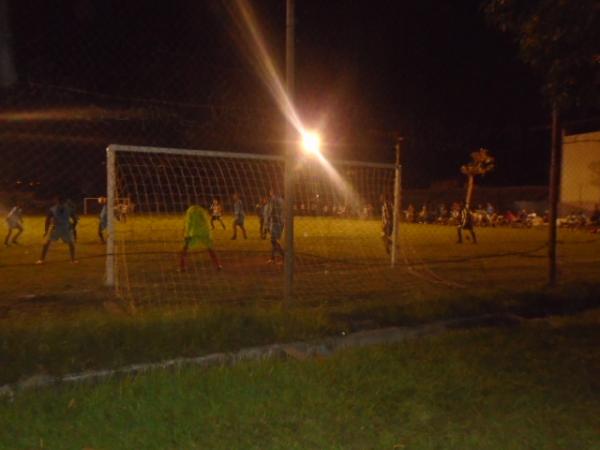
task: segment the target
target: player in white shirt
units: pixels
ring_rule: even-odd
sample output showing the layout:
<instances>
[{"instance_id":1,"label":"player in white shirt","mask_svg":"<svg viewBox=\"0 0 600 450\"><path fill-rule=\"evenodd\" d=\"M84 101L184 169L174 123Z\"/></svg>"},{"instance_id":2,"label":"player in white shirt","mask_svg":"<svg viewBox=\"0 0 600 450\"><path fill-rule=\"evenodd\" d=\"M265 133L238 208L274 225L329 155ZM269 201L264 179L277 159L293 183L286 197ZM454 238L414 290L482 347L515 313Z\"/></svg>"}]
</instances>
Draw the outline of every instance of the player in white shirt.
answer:
<instances>
[{"instance_id":1,"label":"player in white shirt","mask_svg":"<svg viewBox=\"0 0 600 450\"><path fill-rule=\"evenodd\" d=\"M9 246L11 242L14 244L18 244L18 239L24 229L23 226L23 212L18 201L15 206L11 209L6 218L7 225L8 229L8 233L4 241L4 245ZM17 230L15 235L11 237L13 230Z\"/></svg>"}]
</instances>

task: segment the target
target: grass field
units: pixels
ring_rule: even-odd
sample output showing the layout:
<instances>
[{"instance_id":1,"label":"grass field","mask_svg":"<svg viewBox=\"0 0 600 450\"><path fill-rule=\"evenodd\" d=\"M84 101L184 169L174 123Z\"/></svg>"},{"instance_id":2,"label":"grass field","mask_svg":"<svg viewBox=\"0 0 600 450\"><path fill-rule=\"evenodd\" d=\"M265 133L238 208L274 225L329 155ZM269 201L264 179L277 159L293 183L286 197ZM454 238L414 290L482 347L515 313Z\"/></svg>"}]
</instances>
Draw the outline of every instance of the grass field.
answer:
<instances>
[{"instance_id":1,"label":"grass field","mask_svg":"<svg viewBox=\"0 0 600 450\"><path fill-rule=\"evenodd\" d=\"M134 378L120 379L94 386L84 385L20 393L13 402L0 402L0 449L76 449L163 449L167 448L206 449L314 449L509 450L600 449L600 383L599 310L573 317L538 321L520 328L459 331L393 346L347 351L324 360L247 363L234 367L204 370L192 368L150 374Z\"/></svg>"},{"instance_id":2,"label":"grass field","mask_svg":"<svg viewBox=\"0 0 600 450\"><path fill-rule=\"evenodd\" d=\"M540 285L545 282L546 263L545 254L546 229L478 228L479 244L456 245L455 227L405 224L401 226L401 248L398 267L392 271L380 237L379 221L365 220L299 217L296 226L296 297L302 301L333 301L375 294L384 295L409 296L432 287L475 288L485 285L490 288L513 288L523 284ZM117 252L120 293L133 304L170 305L189 303L233 302L243 300L280 300L282 290L282 267L265 263L270 258L270 243L258 237L256 218L248 217L249 239L230 240L231 229L215 231L215 247L223 261L224 271L217 273L210 264L205 252L194 253L189 273L178 273L178 255L181 245L181 217L169 216L151 218L134 216L128 222L117 226ZM79 227L78 253L79 265L70 265L66 245L58 242L51 247L47 265L39 267L33 264L39 256L42 240L43 219L29 216L25 221L26 231L21 239L22 245L3 248L0 252L0 273L4 281L0 287L0 305L50 303L60 298L72 305L108 295L102 288L106 248L98 242L96 217L84 217ZM600 277L600 237L585 232L561 231L559 254L563 281L592 281ZM232 219L225 217L228 228Z\"/></svg>"},{"instance_id":3,"label":"grass field","mask_svg":"<svg viewBox=\"0 0 600 450\"><path fill-rule=\"evenodd\" d=\"M493 312L539 313L548 310L578 310L594 305L600 297L595 283L600 277L600 243L594 234L572 231L561 233L561 275L566 282L563 290L544 290L546 266L543 229L478 229L480 244L455 245L455 228L421 225L403 225L400 266L391 271L380 237L378 221L299 218L297 227L298 257L296 279L297 300L289 309L281 309L281 266L267 264L269 243L258 238L254 218L248 218L249 240L230 240L230 230L216 230L216 245L226 269L216 273L203 252L193 255L191 272L182 274L177 271L179 218L169 217L152 225L146 218L134 218L118 232L127 237L127 272L121 260L119 273L127 273L132 292L121 299L102 286L104 270L104 246L97 241L95 217L84 217L79 228L78 265L69 264L66 245L58 242L50 251L47 265L35 266L42 240L42 218L27 217L21 246L0 248L0 384L35 374L58 374L230 350L256 345L317 337L357 329L391 325L406 325ZM133 313L128 307L131 298L139 307Z\"/></svg>"}]
</instances>

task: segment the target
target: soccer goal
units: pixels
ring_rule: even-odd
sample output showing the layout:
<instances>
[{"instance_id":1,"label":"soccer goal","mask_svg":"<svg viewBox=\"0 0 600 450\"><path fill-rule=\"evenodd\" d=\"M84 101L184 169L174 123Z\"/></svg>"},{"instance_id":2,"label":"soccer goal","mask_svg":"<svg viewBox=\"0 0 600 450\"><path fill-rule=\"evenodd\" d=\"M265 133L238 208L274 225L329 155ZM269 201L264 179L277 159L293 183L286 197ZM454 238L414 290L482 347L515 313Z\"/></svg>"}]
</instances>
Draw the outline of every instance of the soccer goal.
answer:
<instances>
[{"instance_id":1,"label":"soccer goal","mask_svg":"<svg viewBox=\"0 0 600 450\"><path fill-rule=\"evenodd\" d=\"M178 149L111 145L107 152L107 231L106 284L115 287L116 293L136 306L191 303L232 302L247 300L281 300L284 282L282 258L276 246L283 245L281 207L293 207L295 218L295 271L294 294L298 298L319 295L324 298L333 293L357 292L368 287L366 280L389 270L390 257L382 241L381 218L381 195L392 199L396 174L395 165L344 161L325 163L316 159L300 158L293 169L294 183L293 204L283 200L284 158L278 156ZM198 247L187 248L184 233L190 226L188 209L194 205L204 208L206 233L201 236ZM135 205L136 214L126 222L115 220L116 201L126 198Z\"/></svg>"}]
</instances>

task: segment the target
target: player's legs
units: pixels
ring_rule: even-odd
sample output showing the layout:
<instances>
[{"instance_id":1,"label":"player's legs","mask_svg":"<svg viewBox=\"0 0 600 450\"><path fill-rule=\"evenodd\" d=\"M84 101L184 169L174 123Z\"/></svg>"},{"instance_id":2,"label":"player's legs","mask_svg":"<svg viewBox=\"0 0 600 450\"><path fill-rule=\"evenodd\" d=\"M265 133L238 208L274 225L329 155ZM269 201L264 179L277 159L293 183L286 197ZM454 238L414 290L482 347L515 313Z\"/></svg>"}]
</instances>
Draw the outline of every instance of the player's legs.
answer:
<instances>
[{"instance_id":1,"label":"player's legs","mask_svg":"<svg viewBox=\"0 0 600 450\"><path fill-rule=\"evenodd\" d=\"M457 243L461 243L463 242L462 237L462 227L458 226L457 229Z\"/></svg>"},{"instance_id":2,"label":"player's legs","mask_svg":"<svg viewBox=\"0 0 600 450\"><path fill-rule=\"evenodd\" d=\"M283 229L281 225L277 224L273 224L271 228L271 243L272 249L271 258L268 262L274 262L278 253L284 259L284 251L279 241L282 235Z\"/></svg>"},{"instance_id":3,"label":"player's legs","mask_svg":"<svg viewBox=\"0 0 600 450\"><path fill-rule=\"evenodd\" d=\"M14 244L18 244L18 240L19 236L23 233L24 229L23 229L22 225L19 224L14 227L18 230L17 232L12 239L12 243Z\"/></svg>"},{"instance_id":4,"label":"player's legs","mask_svg":"<svg viewBox=\"0 0 600 450\"><path fill-rule=\"evenodd\" d=\"M389 255L391 251L392 240L391 236L393 231L393 226L390 222L384 226L383 231L383 235L382 237L386 251L387 254Z\"/></svg>"},{"instance_id":5,"label":"player's legs","mask_svg":"<svg viewBox=\"0 0 600 450\"><path fill-rule=\"evenodd\" d=\"M51 241L49 238L44 244L42 248L42 250L40 258L37 262L37 264L41 264L45 262L46 257L51 243Z\"/></svg>"},{"instance_id":6,"label":"player's legs","mask_svg":"<svg viewBox=\"0 0 600 450\"><path fill-rule=\"evenodd\" d=\"M236 219L235 218L232 225L233 231L233 235L231 239L234 240L237 238L237 232L238 220Z\"/></svg>"},{"instance_id":7,"label":"player's legs","mask_svg":"<svg viewBox=\"0 0 600 450\"><path fill-rule=\"evenodd\" d=\"M471 235L473 244L477 244L477 239L474 230L474 228L470 228L469 230Z\"/></svg>"},{"instance_id":8,"label":"player's legs","mask_svg":"<svg viewBox=\"0 0 600 450\"><path fill-rule=\"evenodd\" d=\"M77 240L77 228L75 224L73 227L72 225L72 229L73 239L75 243Z\"/></svg>"},{"instance_id":9,"label":"player's legs","mask_svg":"<svg viewBox=\"0 0 600 450\"><path fill-rule=\"evenodd\" d=\"M180 255L180 268L182 271L186 270L187 266L187 255L190 241L188 237L184 240L184 244Z\"/></svg>"},{"instance_id":10,"label":"player's legs","mask_svg":"<svg viewBox=\"0 0 600 450\"><path fill-rule=\"evenodd\" d=\"M212 261L215 267L220 270L221 268L222 270L222 265L221 265L218 257L216 253L212 248L208 248L207 250Z\"/></svg>"},{"instance_id":11,"label":"player's legs","mask_svg":"<svg viewBox=\"0 0 600 450\"><path fill-rule=\"evenodd\" d=\"M67 242L69 249L69 251L72 264L73 263L77 262L75 258L75 246L74 242Z\"/></svg>"},{"instance_id":12,"label":"player's legs","mask_svg":"<svg viewBox=\"0 0 600 450\"><path fill-rule=\"evenodd\" d=\"M244 239L247 239L247 233L243 223L239 225L241 226L240 227L242 231Z\"/></svg>"},{"instance_id":13,"label":"player's legs","mask_svg":"<svg viewBox=\"0 0 600 450\"><path fill-rule=\"evenodd\" d=\"M279 255L283 258L284 258L284 251L281 245L277 239L271 238L272 252L271 257L271 261L275 261L276 256Z\"/></svg>"},{"instance_id":14,"label":"player's legs","mask_svg":"<svg viewBox=\"0 0 600 450\"><path fill-rule=\"evenodd\" d=\"M385 234L383 234L382 239L387 254L389 255L390 253L391 245L391 241L390 237Z\"/></svg>"},{"instance_id":15,"label":"player's legs","mask_svg":"<svg viewBox=\"0 0 600 450\"><path fill-rule=\"evenodd\" d=\"M12 226L9 225L8 228L8 232L6 237L5 238L4 243L7 247L9 244L9 243L12 233Z\"/></svg>"},{"instance_id":16,"label":"player's legs","mask_svg":"<svg viewBox=\"0 0 600 450\"><path fill-rule=\"evenodd\" d=\"M100 239L101 243L105 244L105 239L103 233L104 228L102 223L100 223L98 227L98 235Z\"/></svg>"},{"instance_id":17,"label":"player's legs","mask_svg":"<svg viewBox=\"0 0 600 450\"><path fill-rule=\"evenodd\" d=\"M219 221L221 225L223 230L227 229L226 228L225 224L224 223L221 218L222 217L218 217L218 221Z\"/></svg>"},{"instance_id":18,"label":"player's legs","mask_svg":"<svg viewBox=\"0 0 600 450\"><path fill-rule=\"evenodd\" d=\"M217 220L218 219L214 216L212 216L211 219L210 223L211 225L211 229L215 230L213 229L215 229L214 223L216 219Z\"/></svg>"}]
</instances>

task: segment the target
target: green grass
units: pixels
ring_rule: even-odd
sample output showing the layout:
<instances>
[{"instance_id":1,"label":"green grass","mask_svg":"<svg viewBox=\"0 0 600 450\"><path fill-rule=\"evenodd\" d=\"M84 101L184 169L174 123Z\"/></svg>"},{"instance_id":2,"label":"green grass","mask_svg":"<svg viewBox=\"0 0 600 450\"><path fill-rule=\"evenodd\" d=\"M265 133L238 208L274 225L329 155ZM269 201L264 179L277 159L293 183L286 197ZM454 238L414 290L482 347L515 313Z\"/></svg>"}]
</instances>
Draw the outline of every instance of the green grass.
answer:
<instances>
[{"instance_id":1,"label":"green grass","mask_svg":"<svg viewBox=\"0 0 600 450\"><path fill-rule=\"evenodd\" d=\"M365 220L299 217L296 226L296 249L297 253L295 293L298 302L340 301L370 295L411 298L424 291L458 285L468 289L484 285L488 288L500 289L543 285L546 280L546 229L481 228L477 230L480 244L455 245L455 227L405 224L401 226L401 250L397 269L391 270L380 236L380 226L378 220ZM215 231L215 246L226 269L217 274L203 251L194 253L188 273L178 273L178 255L181 245L181 217L164 215L160 217L132 217L127 224L117 224L119 292L122 301L137 307L164 306L175 308L192 304L223 303L256 300L279 302L282 294L282 267L265 264L270 254L270 243L258 237L256 217L248 217L249 240L230 240L231 229ZM22 238L23 245L0 249L0 273L5 282L0 285L0 315L33 307L68 305L69 309L98 304L113 292L102 289L105 247L99 243L96 234L97 220L93 217L84 217L79 228L78 256L81 263L75 266L69 264L66 245L57 243L51 248L47 264L40 267L33 264L39 255L42 239L42 217L28 217L25 221L26 231ZM559 256L562 280L566 282L592 281L600 278L600 237L575 230L560 233Z\"/></svg>"},{"instance_id":2,"label":"green grass","mask_svg":"<svg viewBox=\"0 0 600 450\"><path fill-rule=\"evenodd\" d=\"M195 356L217 351L229 351L252 345L317 337L357 329L391 325L411 325L436 320L498 312L538 314L550 311L576 311L596 305L600 297L597 285L580 283L584 280L596 281L600 266L595 260L600 245L591 234L576 232L563 233L564 244L562 252L570 258L570 283L558 291L542 289L546 263L538 249L545 238L544 230L478 229L481 244L458 246L453 243L455 228L417 225L403 226L402 233L410 243L411 272L403 265L394 271L388 268L376 221L299 218L297 230L300 254L296 279L298 298L292 307L284 311L280 303L281 268L266 265L269 243L256 238L253 217L248 222L249 240L230 241L229 230L216 232L216 247L227 265L223 273L216 273L202 254L194 255L191 273L178 274L176 254L180 244L171 232L181 224L171 216L155 224L144 218L130 221L119 233L129 233L139 228L127 245L131 294L120 298L101 286L104 267L103 246L96 242L96 219L84 216L79 231L79 265L69 264L66 246L59 243L51 249L47 266L34 266L41 243L41 218L27 218L23 245L0 249L0 258L0 384L40 373L58 374L182 356ZM134 253L152 251L157 246L160 251L137 258ZM447 282L462 282L462 288ZM133 313L129 304L138 306Z\"/></svg>"},{"instance_id":3,"label":"green grass","mask_svg":"<svg viewBox=\"0 0 600 450\"><path fill-rule=\"evenodd\" d=\"M475 449L480 450L543 449L600 449L600 386L597 375L600 371L599 310L578 316L535 323L516 329L480 329L455 332L392 346L346 351L331 358L307 361L247 363L232 368L188 369L157 372L135 378L120 379L97 385L84 385L19 393L13 403L0 402L0 449L52 448L143 449L235 449Z\"/></svg>"},{"instance_id":4,"label":"green grass","mask_svg":"<svg viewBox=\"0 0 600 450\"><path fill-rule=\"evenodd\" d=\"M551 313L570 314L599 306L600 288L594 285L567 288L557 291L531 291L518 294L502 292L480 292L468 297L457 297L451 293L437 297L417 298L411 302L375 298L316 306L296 306L287 311L272 305L218 306L214 305L184 310L151 310L132 315L101 310L64 313L60 316L42 314L29 317L19 316L4 322L0 332L0 383L12 382L36 374L60 375L80 371L113 368L132 363L154 362L175 357L188 357L223 351L233 351L249 346L310 339L363 329L399 325L406 326L453 318L470 317L491 313L510 313L533 317Z\"/></svg>"}]
</instances>

